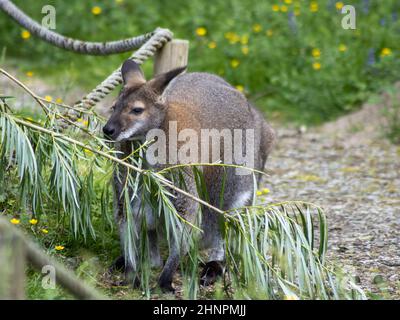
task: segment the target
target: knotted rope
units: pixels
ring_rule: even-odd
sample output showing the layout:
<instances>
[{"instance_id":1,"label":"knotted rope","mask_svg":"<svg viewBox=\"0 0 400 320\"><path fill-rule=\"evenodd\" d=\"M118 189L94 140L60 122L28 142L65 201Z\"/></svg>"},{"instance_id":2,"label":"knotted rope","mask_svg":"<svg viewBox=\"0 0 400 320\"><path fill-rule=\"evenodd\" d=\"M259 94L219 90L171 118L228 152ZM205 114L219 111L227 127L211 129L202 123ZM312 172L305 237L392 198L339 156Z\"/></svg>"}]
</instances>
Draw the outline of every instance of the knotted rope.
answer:
<instances>
[{"instance_id":1,"label":"knotted rope","mask_svg":"<svg viewBox=\"0 0 400 320\"><path fill-rule=\"evenodd\" d=\"M150 57L167 42L171 40L173 35L171 31L167 29L158 28L150 33L127 39L109 42L88 42L65 37L42 26L28 16L9 0L0 0L0 8L14 20L19 24L41 39L55 46L68 50L82 54L95 55L106 55L124 52L139 48L130 58L136 62L141 64ZM116 70L94 89L88 94L74 105L74 107L92 108L107 95L123 82L120 71L120 67ZM78 112L70 109L66 114L71 121L76 121Z\"/></svg>"}]
</instances>

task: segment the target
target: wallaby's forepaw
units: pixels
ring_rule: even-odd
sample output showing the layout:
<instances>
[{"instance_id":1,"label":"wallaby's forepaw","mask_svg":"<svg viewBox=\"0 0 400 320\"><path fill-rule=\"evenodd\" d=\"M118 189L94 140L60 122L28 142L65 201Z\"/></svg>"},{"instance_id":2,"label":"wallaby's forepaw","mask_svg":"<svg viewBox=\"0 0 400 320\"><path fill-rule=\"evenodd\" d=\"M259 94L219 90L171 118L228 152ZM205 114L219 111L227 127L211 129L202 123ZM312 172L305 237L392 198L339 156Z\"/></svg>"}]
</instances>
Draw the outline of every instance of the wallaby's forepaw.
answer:
<instances>
[{"instance_id":1,"label":"wallaby's forepaw","mask_svg":"<svg viewBox=\"0 0 400 320\"><path fill-rule=\"evenodd\" d=\"M208 286L214 284L218 278L218 277L222 276L223 272L223 267L221 262L215 261L210 261L204 265L203 269L200 275L200 285L204 286Z\"/></svg>"},{"instance_id":2,"label":"wallaby's forepaw","mask_svg":"<svg viewBox=\"0 0 400 320\"><path fill-rule=\"evenodd\" d=\"M125 271L125 260L124 256L121 255L112 263L108 270L111 274L112 273L116 271L123 272Z\"/></svg>"}]
</instances>

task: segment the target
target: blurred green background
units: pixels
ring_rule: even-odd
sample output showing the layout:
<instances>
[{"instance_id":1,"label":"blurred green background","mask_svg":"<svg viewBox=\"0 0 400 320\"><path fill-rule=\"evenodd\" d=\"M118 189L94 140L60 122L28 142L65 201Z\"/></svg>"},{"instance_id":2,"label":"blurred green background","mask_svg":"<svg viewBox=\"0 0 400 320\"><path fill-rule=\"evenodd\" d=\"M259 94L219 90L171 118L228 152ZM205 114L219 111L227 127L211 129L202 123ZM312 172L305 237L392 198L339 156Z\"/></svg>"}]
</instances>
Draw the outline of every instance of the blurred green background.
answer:
<instances>
[{"instance_id":1,"label":"blurred green background","mask_svg":"<svg viewBox=\"0 0 400 320\"><path fill-rule=\"evenodd\" d=\"M267 113L270 118L298 123L317 124L334 118L356 108L372 94L400 78L399 50L400 46L400 0L359 0L346 3L355 6L357 14L357 30L344 30L341 26L342 15L340 10L344 3L330 0L309 1L291 0L233 0L229 1L179 0L170 1L108 0L87 1L75 0L38 0L32 1L14 0L16 4L33 18L40 22L43 16L41 9L44 4L51 4L57 9L56 32L83 40L108 41L142 34L153 30L158 26L168 28L174 32L175 37L190 40L189 70L211 72L221 75L240 90L244 91L254 103ZM31 36L1 12L0 17L0 48L6 65L16 67L22 72L58 83L69 80L75 86L89 90L107 76L130 53L105 57L84 56L61 50ZM151 62L144 66L150 76Z\"/></svg>"}]
</instances>

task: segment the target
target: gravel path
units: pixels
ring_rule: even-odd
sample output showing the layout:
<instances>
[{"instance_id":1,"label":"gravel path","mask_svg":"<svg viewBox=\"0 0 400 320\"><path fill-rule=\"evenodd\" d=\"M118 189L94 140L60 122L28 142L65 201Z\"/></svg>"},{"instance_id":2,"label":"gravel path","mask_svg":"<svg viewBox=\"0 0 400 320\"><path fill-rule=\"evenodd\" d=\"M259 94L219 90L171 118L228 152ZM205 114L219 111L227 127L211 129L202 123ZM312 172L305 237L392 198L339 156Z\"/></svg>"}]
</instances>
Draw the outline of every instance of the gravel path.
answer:
<instances>
[{"instance_id":1,"label":"gravel path","mask_svg":"<svg viewBox=\"0 0 400 320\"><path fill-rule=\"evenodd\" d=\"M351 131L338 136L333 134L330 126L329 130L321 129L301 134L298 130L277 129L278 138L276 147L269 159L267 166L271 175L265 183L271 189L270 197L272 201L291 200L302 200L315 203L323 207L328 218L329 236L329 245L328 256L355 276L361 287L386 298L393 299L400 299L400 148L376 138L365 137L355 144Z\"/></svg>"}]
</instances>

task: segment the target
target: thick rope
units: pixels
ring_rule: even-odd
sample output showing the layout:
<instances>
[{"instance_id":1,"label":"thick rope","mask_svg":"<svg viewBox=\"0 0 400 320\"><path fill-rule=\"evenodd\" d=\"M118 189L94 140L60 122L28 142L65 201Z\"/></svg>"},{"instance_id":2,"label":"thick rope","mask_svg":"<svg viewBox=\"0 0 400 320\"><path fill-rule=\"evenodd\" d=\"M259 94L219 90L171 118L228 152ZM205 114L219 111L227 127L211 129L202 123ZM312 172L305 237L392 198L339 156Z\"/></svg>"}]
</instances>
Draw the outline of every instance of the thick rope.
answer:
<instances>
[{"instance_id":1,"label":"thick rope","mask_svg":"<svg viewBox=\"0 0 400 320\"><path fill-rule=\"evenodd\" d=\"M78 53L92 55L108 55L130 51L138 48L147 41L150 37L154 35L152 32L144 35L117 41L105 42L87 42L63 36L48 29L42 26L28 16L10 1L8 0L0 0L0 8L15 21L36 36L49 43L58 47Z\"/></svg>"},{"instance_id":2,"label":"thick rope","mask_svg":"<svg viewBox=\"0 0 400 320\"><path fill-rule=\"evenodd\" d=\"M24 13L9 0L0 0L0 8L18 23L35 35L47 42L61 48L83 54L100 55L104 55L129 51L133 49L140 48L129 58L140 64L141 64L150 57L167 42L171 40L173 35L168 29L157 28L155 31L136 37L119 41L101 43L97 42L87 42L65 37L43 27ZM75 104L74 107L79 108L91 108L122 83L122 77L120 71L121 66L86 96ZM78 111L69 109L64 116L68 118L68 121L76 121L78 118ZM59 124L64 127L68 122L60 120Z\"/></svg>"},{"instance_id":3,"label":"thick rope","mask_svg":"<svg viewBox=\"0 0 400 320\"><path fill-rule=\"evenodd\" d=\"M95 105L118 86L122 83L122 77L120 71L120 67L115 70L112 74L80 101L75 104L74 107L82 107L89 108ZM164 44L172 39L172 32L167 29L158 28L153 32L153 36L140 48L129 58L140 64L141 64L150 57L154 55L158 49L160 49Z\"/></svg>"}]
</instances>

